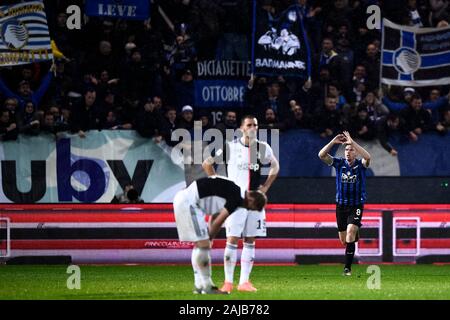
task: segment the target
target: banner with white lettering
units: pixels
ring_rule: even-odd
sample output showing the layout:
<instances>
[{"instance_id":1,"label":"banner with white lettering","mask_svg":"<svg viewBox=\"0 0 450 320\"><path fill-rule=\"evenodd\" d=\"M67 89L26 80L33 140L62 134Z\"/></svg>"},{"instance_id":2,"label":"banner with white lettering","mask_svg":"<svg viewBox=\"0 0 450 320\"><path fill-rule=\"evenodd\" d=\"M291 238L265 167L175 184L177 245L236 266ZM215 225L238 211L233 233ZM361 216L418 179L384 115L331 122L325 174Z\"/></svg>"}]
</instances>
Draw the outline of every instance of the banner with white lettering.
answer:
<instances>
[{"instance_id":1,"label":"banner with white lettering","mask_svg":"<svg viewBox=\"0 0 450 320\"><path fill-rule=\"evenodd\" d=\"M278 16L274 16L262 8L262 1L258 0L253 0L253 20L254 18L252 37L252 65L253 73L257 75L275 76L277 75L301 77L307 79L311 73L311 59L310 48L307 35L303 23L303 15L299 5L293 5L289 7Z\"/></svg>"},{"instance_id":2,"label":"banner with white lettering","mask_svg":"<svg viewBox=\"0 0 450 320\"><path fill-rule=\"evenodd\" d=\"M245 61L199 61L197 64L197 76L195 82L195 103L196 107L215 108L235 108L244 106L244 97L248 81L250 77L250 63Z\"/></svg>"},{"instance_id":3,"label":"banner with white lettering","mask_svg":"<svg viewBox=\"0 0 450 320\"><path fill-rule=\"evenodd\" d=\"M115 18L135 20L145 20L149 18L150 14L150 0L90 0L86 2L85 10L87 16L97 16Z\"/></svg>"},{"instance_id":4,"label":"banner with white lettering","mask_svg":"<svg viewBox=\"0 0 450 320\"><path fill-rule=\"evenodd\" d=\"M0 6L0 66L11 66L51 60L53 59L53 54L51 48L50 37L48 28L46 15L43 2L39 1L33 1L12 5L6 5Z\"/></svg>"},{"instance_id":5,"label":"banner with white lettering","mask_svg":"<svg viewBox=\"0 0 450 320\"><path fill-rule=\"evenodd\" d=\"M381 82L388 85L411 86L421 86L448 85L450 82L450 27L442 28L416 28L398 25L384 18L383 24L382 59L382 67Z\"/></svg>"}]
</instances>

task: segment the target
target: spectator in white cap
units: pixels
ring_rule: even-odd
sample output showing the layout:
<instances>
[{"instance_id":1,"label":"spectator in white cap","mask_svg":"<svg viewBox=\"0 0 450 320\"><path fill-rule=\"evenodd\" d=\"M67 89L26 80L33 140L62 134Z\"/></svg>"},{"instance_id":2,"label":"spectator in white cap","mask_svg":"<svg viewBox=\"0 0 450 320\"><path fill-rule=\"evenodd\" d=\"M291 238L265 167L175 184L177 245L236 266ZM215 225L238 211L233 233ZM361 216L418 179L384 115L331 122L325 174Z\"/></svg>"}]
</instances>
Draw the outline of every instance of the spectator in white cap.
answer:
<instances>
[{"instance_id":1,"label":"spectator in white cap","mask_svg":"<svg viewBox=\"0 0 450 320\"><path fill-rule=\"evenodd\" d=\"M183 128L189 130L193 129L194 125L194 119L193 114L194 110L193 110L192 106L188 105L184 105L181 112L181 116L179 124L179 128Z\"/></svg>"},{"instance_id":2,"label":"spectator in white cap","mask_svg":"<svg viewBox=\"0 0 450 320\"><path fill-rule=\"evenodd\" d=\"M410 87L405 87L407 88L404 88L403 92L404 100L408 103L409 103L412 97L415 93L415 89Z\"/></svg>"}]
</instances>

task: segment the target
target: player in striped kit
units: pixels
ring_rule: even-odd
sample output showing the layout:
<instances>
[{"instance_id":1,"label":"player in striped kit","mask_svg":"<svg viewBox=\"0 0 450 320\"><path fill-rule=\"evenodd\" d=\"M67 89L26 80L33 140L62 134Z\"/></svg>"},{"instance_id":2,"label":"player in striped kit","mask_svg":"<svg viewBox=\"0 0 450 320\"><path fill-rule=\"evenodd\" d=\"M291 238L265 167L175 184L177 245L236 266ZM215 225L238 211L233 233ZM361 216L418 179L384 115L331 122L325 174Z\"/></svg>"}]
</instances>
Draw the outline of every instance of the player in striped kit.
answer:
<instances>
[{"instance_id":1,"label":"player in striped kit","mask_svg":"<svg viewBox=\"0 0 450 320\"><path fill-rule=\"evenodd\" d=\"M243 133L242 137L226 143L224 149L216 151L215 155L207 158L203 163L203 167L209 176L215 175L214 163L225 161L228 178L240 186L242 196L249 190L259 190L266 193L276 178L279 170L279 164L271 148L268 144L257 139L258 122L254 116L249 115L242 118L240 128ZM264 209L258 212L248 211L240 211L232 216L225 222L227 242L224 254L224 261L225 281L221 291L231 292L233 288L234 271L237 260L238 241L242 236L244 241L240 264L241 271L238 290L251 292L258 291L249 280L255 257L255 237L266 237L265 214ZM270 170L265 183L261 184L261 166L270 163Z\"/></svg>"},{"instance_id":2,"label":"player in striped kit","mask_svg":"<svg viewBox=\"0 0 450 320\"><path fill-rule=\"evenodd\" d=\"M359 229L361 226L361 220L363 215L364 203L366 199L365 181L366 179L366 171L370 164L371 156L366 150L353 140L348 132L344 130L344 133L336 136L325 146L320 151L318 155L321 160L329 166L333 166L336 170L336 216L338 228L339 238L342 244L346 246L345 259L344 275L351 276L351 267L355 250L355 243L359 238ZM328 153L335 144L345 144L345 158L335 158ZM362 160L357 159L357 154L362 156Z\"/></svg>"}]
</instances>

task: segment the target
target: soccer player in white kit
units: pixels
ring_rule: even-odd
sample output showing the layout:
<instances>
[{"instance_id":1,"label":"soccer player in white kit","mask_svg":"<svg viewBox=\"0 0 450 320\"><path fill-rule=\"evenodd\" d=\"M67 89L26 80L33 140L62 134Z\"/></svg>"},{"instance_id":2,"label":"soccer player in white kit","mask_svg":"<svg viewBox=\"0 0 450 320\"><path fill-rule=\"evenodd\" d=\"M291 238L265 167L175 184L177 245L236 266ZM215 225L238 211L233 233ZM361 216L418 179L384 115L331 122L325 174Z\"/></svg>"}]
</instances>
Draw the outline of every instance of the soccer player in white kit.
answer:
<instances>
[{"instance_id":1,"label":"soccer player in white kit","mask_svg":"<svg viewBox=\"0 0 450 320\"><path fill-rule=\"evenodd\" d=\"M241 189L242 196L249 190L258 190L266 194L268 190L276 178L279 171L279 164L271 148L267 143L257 140L258 123L254 116L249 115L242 118L240 128L243 134L241 138L226 143L225 149L216 151L214 156L208 157L203 163L203 167L208 176L215 175L214 163L220 163L221 159L226 162L227 177L237 184ZM232 215L225 223L227 240L224 256L224 262L225 280L221 290L225 292L231 292L233 288L234 271L237 260L238 241L242 236L244 241L241 257L241 271L238 290L251 292L258 291L249 280L255 257L255 237L266 237L265 210L257 211L242 210ZM261 165L270 163L271 167L266 181L261 186Z\"/></svg>"},{"instance_id":2,"label":"soccer player in white kit","mask_svg":"<svg viewBox=\"0 0 450 320\"><path fill-rule=\"evenodd\" d=\"M195 181L187 188L180 191L175 195L173 205L179 240L195 242L195 246L192 252L191 260L194 272L195 288L194 293L211 294L227 293L220 290L213 283L211 277L211 261L210 254L211 240L215 238L223 223L227 217L240 211L253 210L262 210L267 202L266 196L261 191L254 191L246 192L244 198L242 198L240 188L230 180L224 177L212 176L214 177L202 178ZM212 216L209 222L209 228L205 218L206 214Z\"/></svg>"}]
</instances>

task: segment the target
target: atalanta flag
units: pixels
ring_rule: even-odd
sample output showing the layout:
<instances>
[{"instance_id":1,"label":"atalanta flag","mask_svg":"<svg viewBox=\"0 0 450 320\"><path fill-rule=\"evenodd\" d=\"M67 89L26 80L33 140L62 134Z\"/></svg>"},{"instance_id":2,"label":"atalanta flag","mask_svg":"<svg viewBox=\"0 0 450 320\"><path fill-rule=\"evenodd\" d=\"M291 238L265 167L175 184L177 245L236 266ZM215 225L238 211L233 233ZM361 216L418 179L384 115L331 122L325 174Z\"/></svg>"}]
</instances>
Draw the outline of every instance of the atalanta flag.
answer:
<instances>
[{"instance_id":1,"label":"atalanta flag","mask_svg":"<svg viewBox=\"0 0 450 320\"><path fill-rule=\"evenodd\" d=\"M383 24L382 57L381 78L381 82L388 85L411 86L421 86L448 85L450 82L450 27L444 28L420 28L401 26L384 19Z\"/></svg>"}]
</instances>

